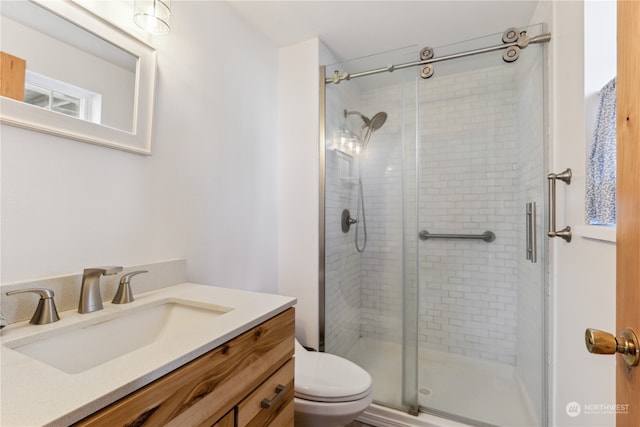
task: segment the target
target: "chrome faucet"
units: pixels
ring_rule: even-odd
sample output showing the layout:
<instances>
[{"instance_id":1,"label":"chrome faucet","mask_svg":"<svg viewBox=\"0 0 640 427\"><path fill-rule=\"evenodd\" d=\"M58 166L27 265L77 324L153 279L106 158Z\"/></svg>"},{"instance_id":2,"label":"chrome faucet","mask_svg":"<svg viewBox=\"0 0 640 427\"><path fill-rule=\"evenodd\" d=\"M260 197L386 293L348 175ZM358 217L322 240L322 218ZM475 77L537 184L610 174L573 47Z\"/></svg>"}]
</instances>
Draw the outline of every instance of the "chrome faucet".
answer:
<instances>
[{"instance_id":1,"label":"chrome faucet","mask_svg":"<svg viewBox=\"0 0 640 427\"><path fill-rule=\"evenodd\" d=\"M113 275L123 270L123 267L102 267L100 268L90 268L84 269L81 288L80 297L78 308L78 313L89 313L95 311L102 310L103 306L100 288L100 277L103 275Z\"/></svg>"}]
</instances>

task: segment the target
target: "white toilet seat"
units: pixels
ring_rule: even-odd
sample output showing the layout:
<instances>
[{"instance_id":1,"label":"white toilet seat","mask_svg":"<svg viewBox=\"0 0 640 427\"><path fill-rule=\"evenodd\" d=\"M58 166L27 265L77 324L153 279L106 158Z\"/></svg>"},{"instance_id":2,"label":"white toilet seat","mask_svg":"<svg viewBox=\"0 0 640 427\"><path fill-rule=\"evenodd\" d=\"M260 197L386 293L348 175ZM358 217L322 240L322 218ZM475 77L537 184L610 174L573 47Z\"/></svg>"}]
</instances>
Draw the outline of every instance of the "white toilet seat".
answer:
<instances>
[{"instance_id":1,"label":"white toilet seat","mask_svg":"<svg viewBox=\"0 0 640 427\"><path fill-rule=\"evenodd\" d=\"M370 395L372 390L372 380L370 375L363 369L354 363L333 354L306 351L296 340L295 373L295 397L309 401L322 402L350 402L363 399Z\"/></svg>"},{"instance_id":2,"label":"white toilet seat","mask_svg":"<svg viewBox=\"0 0 640 427\"><path fill-rule=\"evenodd\" d=\"M354 418L368 407L373 402L373 397L371 393L364 399L355 401L327 403L307 400L295 397L295 403L299 412L302 412L308 416L325 416L329 415L336 417L350 416Z\"/></svg>"},{"instance_id":3,"label":"white toilet seat","mask_svg":"<svg viewBox=\"0 0 640 427\"><path fill-rule=\"evenodd\" d=\"M372 379L366 371L357 365L347 360L331 354L307 351L295 340L295 395L294 399L296 427L341 427L349 423L369 407L373 399L372 386Z\"/></svg>"}]
</instances>

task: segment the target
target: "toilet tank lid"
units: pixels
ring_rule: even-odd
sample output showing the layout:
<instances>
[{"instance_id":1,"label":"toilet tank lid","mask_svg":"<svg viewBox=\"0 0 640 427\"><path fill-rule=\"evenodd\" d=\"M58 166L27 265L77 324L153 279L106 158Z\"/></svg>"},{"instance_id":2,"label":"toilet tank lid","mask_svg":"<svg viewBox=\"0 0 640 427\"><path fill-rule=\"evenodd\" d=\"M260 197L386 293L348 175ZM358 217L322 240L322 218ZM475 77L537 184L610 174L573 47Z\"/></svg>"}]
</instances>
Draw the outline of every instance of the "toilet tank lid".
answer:
<instances>
[{"instance_id":1,"label":"toilet tank lid","mask_svg":"<svg viewBox=\"0 0 640 427\"><path fill-rule=\"evenodd\" d=\"M361 367L350 361L340 357L326 353L302 351L297 351L295 357L295 396L306 400L332 402L339 401L352 401L362 399L371 392L372 380L370 375Z\"/></svg>"}]
</instances>

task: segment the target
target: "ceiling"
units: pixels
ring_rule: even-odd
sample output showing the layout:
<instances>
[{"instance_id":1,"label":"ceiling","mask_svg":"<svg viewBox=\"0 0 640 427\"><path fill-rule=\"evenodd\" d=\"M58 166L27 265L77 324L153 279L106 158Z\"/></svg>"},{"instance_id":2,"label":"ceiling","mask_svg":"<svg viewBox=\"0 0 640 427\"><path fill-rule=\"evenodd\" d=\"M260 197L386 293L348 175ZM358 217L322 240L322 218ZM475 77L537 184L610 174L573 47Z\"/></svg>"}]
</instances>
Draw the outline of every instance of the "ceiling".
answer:
<instances>
[{"instance_id":1,"label":"ceiling","mask_svg":"<svg viewBox=\"0 0 640 427\"><path fill-rule=\"evenodd\" d=\"M230 5L245 18L248 23L266 36L279 48L318 37L332 51L338 61L344 61L412 45L437 47L456 42L501 32L510 27L522 27L529 24L538 1L521 0L484 1L478 0L418 1L315 1L292 0L288 1L228 1Z\"/></svg>"}]
</instances>

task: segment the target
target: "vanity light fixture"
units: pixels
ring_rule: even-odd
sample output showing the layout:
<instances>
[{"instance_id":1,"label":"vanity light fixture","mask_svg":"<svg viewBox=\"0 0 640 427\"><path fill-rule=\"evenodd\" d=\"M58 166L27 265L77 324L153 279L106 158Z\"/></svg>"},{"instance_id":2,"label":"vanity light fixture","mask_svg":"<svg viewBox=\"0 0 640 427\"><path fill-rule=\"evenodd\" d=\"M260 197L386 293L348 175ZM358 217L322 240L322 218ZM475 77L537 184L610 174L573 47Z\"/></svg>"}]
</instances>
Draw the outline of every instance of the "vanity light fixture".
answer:
<instances>
[{"instance_id":1,"label":"vanity light fixture","mask_svg":"<svg viewBox=\"0 0 640 427\"><path fill-rule=\"evenodd\" d=\"M139 27L148 32L155 35L164 35L169 33L170 29L170 17L171 11L170 4L170 0L134 0L134 21Z\"/></svg>"}]
</instances>

